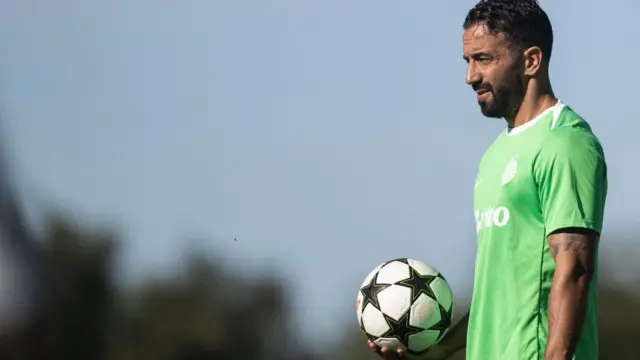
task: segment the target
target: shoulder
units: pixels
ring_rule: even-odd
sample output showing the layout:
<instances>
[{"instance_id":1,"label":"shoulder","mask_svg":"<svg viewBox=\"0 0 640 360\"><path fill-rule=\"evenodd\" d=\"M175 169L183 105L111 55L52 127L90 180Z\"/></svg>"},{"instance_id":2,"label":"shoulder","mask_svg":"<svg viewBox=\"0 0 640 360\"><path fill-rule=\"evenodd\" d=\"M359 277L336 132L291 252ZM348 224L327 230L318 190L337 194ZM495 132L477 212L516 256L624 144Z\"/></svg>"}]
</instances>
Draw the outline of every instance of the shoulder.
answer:
<instances>
[{"instance_id":1,"label":"shoulder","mask_svg":"<svg viewBox=\"0 0 640 360\"><path fill-rule=\"evenodd\" d=\"M586 150L594 150L598 152L603 152L602 147L597 137L587 130L580 128L565 127L565 128L552 129L541 142L537 152L548 153L562 152L573 153Z\"/></svg>"},{"instance_id":2,"label":"shoulder","mask_svg":"<svg viewBox=\"0 0 640 360\"><path fill-rule=\"evenodd\" d=\"M553 124L540 143L538 150L538 155L551 155L555 157L565 155L582 155L591 154L600 156L604 156L603 148L599 140L593 132L591 127L588 122L569 107L565 107L559 117Z\"/></svg>"},{"instance_id":3,"label":"shoulder","mask_svg":"<svg viewBox=\"0 0 640 360\"><path fill-rule=\"evenodd\" d=\"M576 175L580 174L585 175L580 178L589 178L590 174L594 176L599 176L603 175L606 179L606 169L607 167L603 150L597 138L592 134L584 129L567 127L555 129L550 132L541 143L533 161L533 169L535 176L541 179L550 176L550 174L556 174L553 176L567 176L566 179L572 182L576 181Z\"/></svg>"},{"instance_id":4,"label":"shoulder","mask_svg":"<svg viewBox=\"0 0 640 360\"><path fill-rule=\"evenodd\" d=\"M606 178L607 167L603 149L598 139L594 134L586 121L568 108L559 118L556 124L549 129L539 143L533 158L533 169L535 176L541 179L553 174L559 176L564 173L569 179L579 173L596 175L601 174Z\"/></svg>"}]
</instances>

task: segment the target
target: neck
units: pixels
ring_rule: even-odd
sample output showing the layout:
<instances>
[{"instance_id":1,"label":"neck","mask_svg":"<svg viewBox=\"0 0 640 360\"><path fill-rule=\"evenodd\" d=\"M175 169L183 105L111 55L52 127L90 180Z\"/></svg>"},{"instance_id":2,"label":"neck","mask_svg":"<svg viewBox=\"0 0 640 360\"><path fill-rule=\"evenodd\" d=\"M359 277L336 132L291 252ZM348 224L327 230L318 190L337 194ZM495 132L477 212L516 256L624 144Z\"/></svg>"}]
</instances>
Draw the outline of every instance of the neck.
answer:
<instances>
[{"instance_id":1,"label":"neck","mask_svg":"<svg viewBox=\"0 0 640 360\"><path fill-rule=\"evenodd\" d=\"M539 90L534 85L526 93L523 100L513 117L507 117L506 120L510 128L514 128L522 125L530 121L545 110L555 105L558 101L553 92L550 86L544 88Z\"/></svg>"}]
</instances>

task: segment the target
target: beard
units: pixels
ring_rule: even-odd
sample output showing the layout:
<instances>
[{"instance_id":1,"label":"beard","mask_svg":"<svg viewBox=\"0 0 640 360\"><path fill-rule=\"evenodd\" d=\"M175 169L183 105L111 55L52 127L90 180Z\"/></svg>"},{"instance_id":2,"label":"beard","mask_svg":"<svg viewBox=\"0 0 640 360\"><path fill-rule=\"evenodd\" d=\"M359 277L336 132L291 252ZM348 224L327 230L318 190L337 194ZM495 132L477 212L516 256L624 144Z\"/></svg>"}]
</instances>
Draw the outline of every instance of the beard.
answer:
<instances>
[{"instance_id":1,"label":"beard","mask_svg":"<svg viewBox=\"0 0 640 360\"><path fill-rule=\"evenodd\" d=\"M477 88L486 88L491 94L490 99L478 101L482 114L487 117L492 118L508 118L513 116L517 111L524 97L524 88L516 76L515 76L510 79L503 81L495 87L490 85L485 86L481 85Z\"/></svg>"}]
</instances>

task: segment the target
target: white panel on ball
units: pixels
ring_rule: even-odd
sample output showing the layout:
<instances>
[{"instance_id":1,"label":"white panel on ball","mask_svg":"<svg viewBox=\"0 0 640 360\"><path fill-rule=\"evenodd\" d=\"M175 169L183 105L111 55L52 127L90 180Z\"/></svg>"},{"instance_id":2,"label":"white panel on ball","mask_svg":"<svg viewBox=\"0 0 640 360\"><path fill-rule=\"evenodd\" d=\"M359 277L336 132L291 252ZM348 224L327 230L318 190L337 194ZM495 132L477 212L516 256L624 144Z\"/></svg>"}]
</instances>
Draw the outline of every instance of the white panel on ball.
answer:
<instances>
[{"instance_id":1,"label":"white panel on ball","mask_svg":"<svg viewBox=\"0 0 640 360\"><path fill-rule=\"evenodd\" d=\"M370 283L371 279L375 276L378 271L379 271L383 264L379 264L374 270L369 273L360 286L361 288Z\"/></svg>"},{"instance_id":2,"label":"white panel on ball","mask_svg":"<svg viewBox=\"0 0 640 360\"><path fill-rule=\"evenodd\" d=\"M394 261L385 265L379 270L378 275L377 282L381 284L392 284L410 277L409 265L398 261Z\"/></svg>"},{"instance_id":3,"label":"white panel on ball","mask_svg":"<svg viewBox=\"0 0 640 360\"><path fill-rule=\"evenodd\" d=\"M451 290L449 286L445 280L441 278L439 278L430 283L430 287L433 291L436 296L439 303L448 311L452 310L453 300Z\"/></svg>"},{"instance_id":4,"label":"white panel on ball","mask_svg":"<svg viewBox=\"0 0 640 360\"><path fill-rule=\"evenodd\" d=\"M374 341L374 342L377 346L382 347L386 346L387 347L391 349L405 349L405 345L404 347L401 342L396 338L379 338Z\"/></svg>"},{"instance_id":5,"label":"white panel on ball","mask_svg":"<svg viewBox=\"0 0 640 360\"><path fill-rule=\"evenodd\" d=\"M381 336L391 329L390 328L383 315L378 309L373 306L369 304L363 310L362 314L362 318L363 326L366 332L374 336Z\"/></svg>"},{"instance_id":6,"label":"white panel on ball","mask_svg":"<svg viewBox=\"0 0 640 360\"><path fill-rule=\"evenodd\" d=\"M411 307L411 311L410 315L409 324L413 326L428 329L441 321L441 316L438 302L424 294L421 294Z\"/></svg>"},{"instance_id":7,"label":"white panel on ball","mask_svg":"<svg viewBox=\"0 0 640 360\"><path fill-rule=\"evenodd\" d=\"M411 306L412 295L411 288L404 286L392 285L377 294L381 312L397 321L409 310Z\"/></svg>"},{"instance_id":8,"label":"white panel on ball","mask_svg":"<svg viewBox=\"0 0 640 360\"><path fill-rule=\"evenodd\" d=\"M356 303L356 312L359 326L362 326L362 308L361 308L363 305L363 296L361 291L358 291L358 293Z\"/></svg>"},{"instance_id":9,"label":"white panel on ball","mask_svg":"<svg viewBox=\"0 0 640 360\"><path fill-rule=\"evenodd\" d=\"M439 272L434 268L430 266L419 261L418 261L411 259L407 259L408 264L415 269L422 275L431 275L435 276L439 274Z\"/></svg>"},{"instance_id":10,"label":"white panel on ball","mask_svg":"<svg viewBox=\"0 0 640 360\"><path fill-rule=\"evenodd\" d=\"M409 336L409 346L413 352L422 352L426 350L430 347L437 342L441 332L434 330L425 330L421 332Z\"/></svg>"}]
</instances>

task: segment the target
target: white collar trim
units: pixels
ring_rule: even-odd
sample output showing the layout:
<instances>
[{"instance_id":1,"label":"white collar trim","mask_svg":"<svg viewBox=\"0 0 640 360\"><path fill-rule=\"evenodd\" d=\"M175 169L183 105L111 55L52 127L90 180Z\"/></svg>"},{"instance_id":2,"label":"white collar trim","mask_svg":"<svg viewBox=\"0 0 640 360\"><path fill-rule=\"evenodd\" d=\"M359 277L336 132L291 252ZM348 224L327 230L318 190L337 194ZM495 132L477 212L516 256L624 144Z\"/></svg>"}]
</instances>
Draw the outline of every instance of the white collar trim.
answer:
<instances>
[{"instance_id":1,"label":"white collar trim","mask_svg":"<svg viewBox=\"0 0 640 360\"><path fill-rule=\"evenodd\" d=\"M546 109L531 120L521 125L511 129L506 129L506 134L509 136L513 136L521 133L534 126L543 118L551 112L553 112L553 115L551 128L554 128L556 126L559 116L561 112L565 106L559 99L556 104Z\"/></svg>"}]
</instances>

